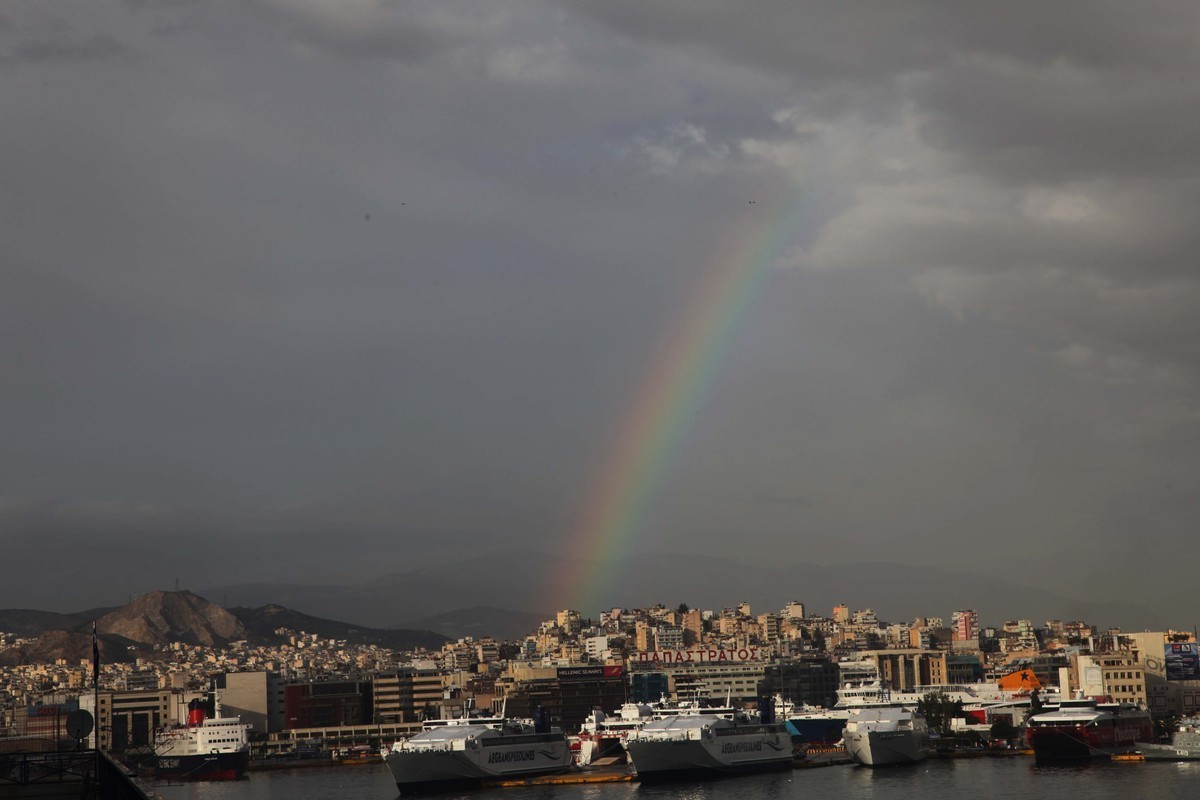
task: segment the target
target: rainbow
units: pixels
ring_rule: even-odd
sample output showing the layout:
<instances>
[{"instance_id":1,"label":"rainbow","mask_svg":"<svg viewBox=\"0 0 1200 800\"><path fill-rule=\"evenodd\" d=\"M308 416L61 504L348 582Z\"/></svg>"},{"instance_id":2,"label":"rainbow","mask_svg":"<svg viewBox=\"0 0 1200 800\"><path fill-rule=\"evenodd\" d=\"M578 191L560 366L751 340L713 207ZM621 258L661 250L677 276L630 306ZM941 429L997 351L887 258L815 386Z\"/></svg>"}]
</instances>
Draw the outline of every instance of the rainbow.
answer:
<instances>
[{"instance_id":1,"label":"rainbow","mask_svg":"<svg viewBox=\"0 0 1200 800\"><path fill-rule=\"evenodd\" d=\"M579 574L567 576L567 585L577 588L569 606L589 615L612 603L621 577L616 572L618 557L628 552L635 540L646 535L644 524L654 494L695 413L716 376L744 316L758 294L765 275L790 241L803 206L800 197L777 194L747 205L733 225L725 231L684 304L677 323L668 330L649 363L611 449L597 471L581 515L568 540L568 562Z\"/></svg>"}]
</instances>

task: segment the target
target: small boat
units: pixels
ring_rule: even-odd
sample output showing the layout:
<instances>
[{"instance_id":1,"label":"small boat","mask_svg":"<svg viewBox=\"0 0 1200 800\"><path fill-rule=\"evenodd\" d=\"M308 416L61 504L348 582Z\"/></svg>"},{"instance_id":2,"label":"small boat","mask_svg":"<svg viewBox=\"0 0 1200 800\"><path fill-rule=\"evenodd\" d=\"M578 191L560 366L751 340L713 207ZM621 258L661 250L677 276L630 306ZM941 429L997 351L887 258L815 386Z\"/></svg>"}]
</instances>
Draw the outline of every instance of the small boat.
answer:
<instances>
[{"instance_id":1,"label":"small boat","mask_svg":"<svg viewBox=\"0 0 1200 800\"><path fill-rule=\"evenodd\" d=\"M625 762L625 751L621 744L622 739L656 717L656 707L648 704L626 703L614 715L607 715L598 708L585 720L577 737L578 742L577 761L580 766L590 766L601 760L613 759L613 763Z\"/></svg>"},{"instance_id":2,"label":"small boat","mask_svg":"<svg viewBox=\"0 0 1200 800\"><path fill-rule=\"evenodd\" d=\"M1146 760L1173 761L1179 761L1200 760L1200 717L1183 718L1172 735L1170 744L1144 743L1138 743L1138 751Z\"/></svg>"}]
</instances>

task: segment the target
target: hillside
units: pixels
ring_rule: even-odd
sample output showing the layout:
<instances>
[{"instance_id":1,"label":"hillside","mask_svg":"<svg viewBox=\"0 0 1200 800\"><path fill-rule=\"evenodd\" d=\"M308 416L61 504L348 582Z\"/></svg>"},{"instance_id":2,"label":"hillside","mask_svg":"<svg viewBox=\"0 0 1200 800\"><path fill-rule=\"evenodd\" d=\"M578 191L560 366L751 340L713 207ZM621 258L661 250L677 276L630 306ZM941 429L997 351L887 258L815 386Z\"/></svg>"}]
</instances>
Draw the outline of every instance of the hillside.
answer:
<instances>
[{"instance_id":1,"label":"hillside","mask_svg":"<svg viewBox=\"0 0 1200 800\"><path fill-rule=\"evenodd\" d=\"M15 666L50 663L61 659L70 664L89 665L92 657L92 637L90 632L54 630L43 633L32 642L0 650L0 666ZM130 642L115 636L102 634L98 638L101 659L103 663L128 662L143 654L129 648Z\"/></svg>"},{"instance_id":2,"label":"hillside","mask_svg":"<svg viewBox=\"0 0 1200 800\"><path fill-rule=\"evenodd\" d=\"M431 630L393 629L378 629L310 616L276 604L269 604L257 608L235 607L229 611L239 620L249 640L259 643L277 643L283 638L274 633L276 629L285 628L313 633L323 638L345 640L352 644L373 645L398 650L410 650L418 648L437 649L448 640L446 636Z\"/></svg>"},{"instance_id":3,"label":"hillside","mask_svg":"<svg viewBox=\"0 0 1200 800\"><path fill-rule=\"evenodd\" d=\"M62 613L29 609L0 609L0 631L15 634L22 637L33 637L52 630L73 630L100 618L115 609L101 608L72 613Z\"/></svg>"},{"instance_id":4,"label":"hillside","mask_svg":"<svg viewBox=\"0 0 1200 800\"><path fill-rule=\"evenodd\" d=\"M150 645L165 645L175 642L207 646L219 646L245 637L245 631L237 618L221 607L188 591L173 592L157 591L141 595L129 603L101 617L97 622L98 631L113 634L135 642Z\"/></svg>"}]
</instances>

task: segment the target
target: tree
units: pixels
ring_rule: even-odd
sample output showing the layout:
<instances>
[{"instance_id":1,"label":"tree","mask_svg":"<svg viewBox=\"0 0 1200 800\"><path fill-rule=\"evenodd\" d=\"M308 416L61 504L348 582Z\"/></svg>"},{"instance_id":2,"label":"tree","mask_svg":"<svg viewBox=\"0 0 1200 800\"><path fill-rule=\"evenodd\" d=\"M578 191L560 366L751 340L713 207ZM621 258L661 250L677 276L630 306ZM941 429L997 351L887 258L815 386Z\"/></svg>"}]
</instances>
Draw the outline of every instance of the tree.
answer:
<instances>
[{"instance_id":1,"label":"tree","mask_svg":"<svg viewBox=\"0 0 1200 800\"><path fill-rule=\"evenodd\" d=\"M685 603L680 603L677 609L677 613L682 614L686 614L690 610L688 605Z\"/></svg>"},{"instance_id":2,"label":"tree","mask_svg":"<svg viewBox=\"0 0 1200 800\"><path fill-rule=\"evenodd\" d=\"M993 739L1015 739L1020 734L1018 729L1007 717L999 717L993 723L990 729L990 733Z\"/></svg>"},{"instance_id":3,"label":"tree","mask_svg":"<svg viewBox=\"0 0 1200 800\"><path fill-rule=\"evenodd\" d=\"M945 736L951 733L951 719L964 717L962 700L951 700L949 696L941 692L930 692L922 697L918 702L917 710L924 715L929 729Z\"/></svg>"}]
</instances>

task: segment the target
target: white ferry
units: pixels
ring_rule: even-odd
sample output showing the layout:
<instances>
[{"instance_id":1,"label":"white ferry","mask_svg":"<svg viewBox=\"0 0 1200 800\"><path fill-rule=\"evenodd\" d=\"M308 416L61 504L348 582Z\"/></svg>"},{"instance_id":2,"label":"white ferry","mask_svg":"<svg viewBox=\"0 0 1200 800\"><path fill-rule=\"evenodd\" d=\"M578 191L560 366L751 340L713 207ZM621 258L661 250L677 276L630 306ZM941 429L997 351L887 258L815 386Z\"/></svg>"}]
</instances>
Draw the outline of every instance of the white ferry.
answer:
<instances>
[{"instance_id":1,"label":"white ferry","mask_svg":"<svg viewBox=\"0 0 1200 800\"><path fill-rule=\"evenodd\" d=\"M459 787L476 788L489 781L549 774L565 771L571 766L571 756L566 739L561 730L527 720L517 720L499 716L429 721L421 732L398 742L383 751L383 757L401 794L446 790Z\"/></svg>"},{"instance_id":2,"label":"white ferry","mask_svg":"<svg viewBox=\"0 0 1200 800\"><path fill-rule=\"evenodd\" d=\"M713 777L788 768L794 757L790 735L783 723L762 723L746 714L738 713L731 719L712 714L685 713L647 722L640 730L632 733L622 742L639 781L650 782L680 779Z\"/></svg>"}]
</instances>

